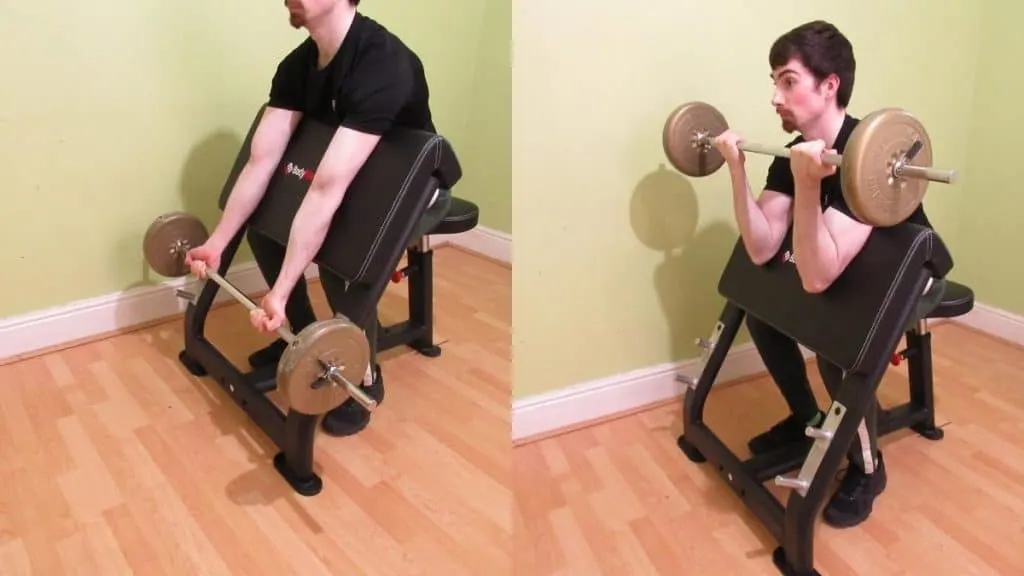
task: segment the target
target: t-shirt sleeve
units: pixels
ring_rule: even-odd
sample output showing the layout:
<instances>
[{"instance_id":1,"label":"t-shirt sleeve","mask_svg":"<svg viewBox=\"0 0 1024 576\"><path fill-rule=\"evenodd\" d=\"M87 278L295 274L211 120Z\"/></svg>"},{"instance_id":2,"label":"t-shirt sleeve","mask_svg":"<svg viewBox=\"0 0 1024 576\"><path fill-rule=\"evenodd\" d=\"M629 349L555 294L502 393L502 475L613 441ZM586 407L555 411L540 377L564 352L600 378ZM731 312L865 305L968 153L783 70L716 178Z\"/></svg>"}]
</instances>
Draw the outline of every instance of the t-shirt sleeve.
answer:
<instances>
[{"instance_id":1,"label":"t-shirt sleeve","mask_svg":"<svg viewBox=\"0 0 1024 576\"><path fill-rule=\"evenodd\" d=\"M795 183L789 159L782 157L775 157L769 168L764 189L772 190L795 198ZM853 219L859 221L853 214L842 194L838 193L828 198L828 204L825 209L832 208ZM839 172L829 179L840 180Z\"/></svg>"},{"instance_id":2,"label":"t-shirt sleeve","mask_svg":"<svg viewBox=\"0 0 1024 576\"><path fill-rule=\"evenodd\" d=\"M765 190L770 190L787 195L791 197L795 196L795 184L790 163L788 158L780 157L775 157L771 163L768 170L765 186Z\"/></svg>"},{"instance_id":3,"label":"t-shirt sleeve","mask_svg":"<svg viewBox=\"0 0 1024 576\"><path fill-rule=\"evenodd\" d=\"M852 219L859 222L861 221L853 214L846 201L845 196L841 193L835 193L833 198L829 198L829 203L826 209L830 208L834 209ZM836 176L839 177L838 170Z\"/></svg>"},{"instance_id":4,"label":"t-shirt sleeve","mask_svg":"<svg viewBox=\"0 0 1024 576\"><path fill-rule=\"evenodd\" d=\"M376 135L383 135L393 126L397 117L407 103L413 84L412 69L408 59L399 47L385 41L371 46L360 58L340 96L345 112L340 126L361 132Z\"/></svg>"},{"instance_id":5,"label":"t-shirt sleeve","mask_svg":"<svg viewBox=\"0 0 1024 576\"><path fill-rule=\"evenodd\" d=\"M268 105L272 107L301 112L303 108L305 76L298 50L291 53L280 62L271 82Z\"/></svg>"}]
</instances>

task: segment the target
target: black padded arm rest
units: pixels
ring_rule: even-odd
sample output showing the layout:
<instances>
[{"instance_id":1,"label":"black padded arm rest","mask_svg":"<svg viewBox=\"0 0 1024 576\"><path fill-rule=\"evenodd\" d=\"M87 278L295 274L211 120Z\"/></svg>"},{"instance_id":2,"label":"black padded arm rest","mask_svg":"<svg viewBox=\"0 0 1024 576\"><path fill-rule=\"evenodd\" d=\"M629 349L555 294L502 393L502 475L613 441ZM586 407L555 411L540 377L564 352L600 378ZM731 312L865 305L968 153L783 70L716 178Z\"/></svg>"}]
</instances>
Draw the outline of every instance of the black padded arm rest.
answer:
<instances>
[{"instance_id":1,"label":"black padded arm rest","mask_svg":"<svg viewBox=\"0 0 1024 576\"><path fill-rule=\"evenodd\" d=\"M784 240L777 256L763 266L754 265L740 240L736 245L719 282L719 292L747 313L760 319L851 373L869 374L877 360L891 354L930 277L944 277L952 267L952 259L941 239L932 230L912 224L903 224L895 227L874 229L862 250L830 288L819 295L804 290L792 256L792 227Z\"/></svg>"},{"instance_id":2,"label":"black padded arm rest","mask_svg":"<svg viewBox=\"0 0 1024 576\"><path fill-rule=\"evenodd\" d=\"M439 187L452 188L462 176L461 167L449 143L441 136L422 131L396 129L386 133L353 181L314 261L351 282L372 282L380 276L390 274L396 257L410 241L413 230L425 211L434 191ZM266 194L246 225L286 246L292 222L335 132L336 128L308 119L303 119L289 143L278 168L271 177ZM265 105L256 116L220 197L219 206L223 210L237 178L249 158L251 140L264 110Z\"/></svg>"}]
</instances>

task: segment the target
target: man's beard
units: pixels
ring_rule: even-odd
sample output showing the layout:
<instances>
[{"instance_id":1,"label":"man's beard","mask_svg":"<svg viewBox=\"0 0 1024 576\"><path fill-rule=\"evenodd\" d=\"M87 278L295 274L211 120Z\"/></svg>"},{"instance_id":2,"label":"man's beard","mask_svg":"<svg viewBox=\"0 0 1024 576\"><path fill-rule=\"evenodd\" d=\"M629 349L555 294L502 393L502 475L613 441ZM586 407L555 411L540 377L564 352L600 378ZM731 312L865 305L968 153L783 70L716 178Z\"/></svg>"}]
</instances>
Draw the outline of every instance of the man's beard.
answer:
<instances>
[{"instance_id":1,"label":"man's beard","mask_svg":"<svg viewBox=\"0 0 1024 576\"><path fill-rule=\"evenodd\" d=\"M790 119L786 118L782 118L782 127L785 132L790 134L797 131L797 127L794 121Z\"/></svg>"},{"instance_id":2,"label":"man's beard","mask_svg":"<svg viewBox=\"0 0 1024 576\"><path fill-rule=\"evenodd\" d=\"M289 12L289 19L291 26L296 29L302 28L306 22L305 18L300 14L293 12Z\"/></svg>"}]
</instances>

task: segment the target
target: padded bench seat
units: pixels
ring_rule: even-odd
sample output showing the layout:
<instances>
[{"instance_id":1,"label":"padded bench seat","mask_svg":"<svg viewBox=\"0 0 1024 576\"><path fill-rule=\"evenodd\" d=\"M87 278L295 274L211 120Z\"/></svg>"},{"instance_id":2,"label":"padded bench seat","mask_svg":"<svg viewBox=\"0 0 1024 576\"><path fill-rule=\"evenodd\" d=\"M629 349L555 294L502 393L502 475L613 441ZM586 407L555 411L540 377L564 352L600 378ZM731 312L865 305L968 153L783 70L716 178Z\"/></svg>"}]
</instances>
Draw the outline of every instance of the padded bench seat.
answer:
<instances>
[{"instance_id":1,"label":"padded bench seat","mask_svg":"<svg viewBox=\"0 0 1024 576\"><path fill-rule=\"evenodd\" d=\"M946 282L946 288L941 301L932 312L928 314L928 318L952 318L961 316L966 314L973 309L974 299L973 291L967 286L948 280Z\"/></svg>"},{"instance_id":2,"label":"padded bench seat","mask_svg":"<svg viewBox=\"0 0 1024 576\"><path fill-rule=\"evenodd\" d=\"M477 205L467 200L452 196L449 210L447 214L441 222L429 232L429 235L435 235L458 234L470 231L478 225L479 209Z\"/></svg>"}]
</instances>

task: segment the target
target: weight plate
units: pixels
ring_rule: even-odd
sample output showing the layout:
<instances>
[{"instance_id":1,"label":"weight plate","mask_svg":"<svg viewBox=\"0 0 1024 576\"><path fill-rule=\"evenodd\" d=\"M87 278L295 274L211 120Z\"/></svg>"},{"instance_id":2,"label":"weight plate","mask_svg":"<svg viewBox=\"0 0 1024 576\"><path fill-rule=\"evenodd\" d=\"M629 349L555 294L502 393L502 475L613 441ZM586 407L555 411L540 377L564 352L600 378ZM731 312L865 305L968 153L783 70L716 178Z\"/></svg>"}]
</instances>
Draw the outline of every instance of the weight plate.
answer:
<instances>
[{"instance_id":1,"label":"weight plate","mask_svg":"<svg viewBox=\"0 0 1024 576\"><path fill-rule=\"evenodd\" d=\"M663 145L664 151L671 164L679 171L691 177L701 177L714 173L725 163L723 156L713 147L699 147L694 145L694 137L700 133L713 138L728 130L728 125L723 115L710 104L695 101L683 104L676 108L668 118L663 128Z\"/></svg>"},{"instance_id":2,"label":"weight plate","mask_svg":"<svg viewBox=\"0 0 1024 576\"><path fill-rule=\"evenodd\" d=\"M918 140L922 145L910 164L922 167L932 167L932 148L930 139L923 125L911 113L895 108L884 108L871 113L860 121L852 134L842 155L841 178L844 197L852 213L864 223L879 227L893 226L906 220L921 203L928 186L929 180L903 177L892 177L893 164Z\"/></svg>"},{"instance_id":3,"label":"weight plate","mask_svg":"<svg viewBox=\"0 0 1024 576\"><path fill-rule=\"evenodd\" d=\"M313 415L323 414L342 404L350 396L344 383L328 381L323 378L328 365L336 366L343 377L357 386L361 386L369 363L369 344L363 331L355 324L343 316L339 315L334 318L316 322L300 332L286 350L279 364L277 374L278 386L282 390L290 408L301 413Z\"/></svg>"},{"instance_id":4,"label":"weight plate","mask_svg":"<svg viewBox=\"0 0 1024 576\"><path fill-rule=\"evenodd\" d=\"M187 251L203 244L208 238L208 232L201 220L190 214L178 211L162 215L152 222L145 233L143 251L147 262L151 268L159 274L166 277L178 277L187 275L190 271L184 260Z\"/></svg>"}]
</instances>

